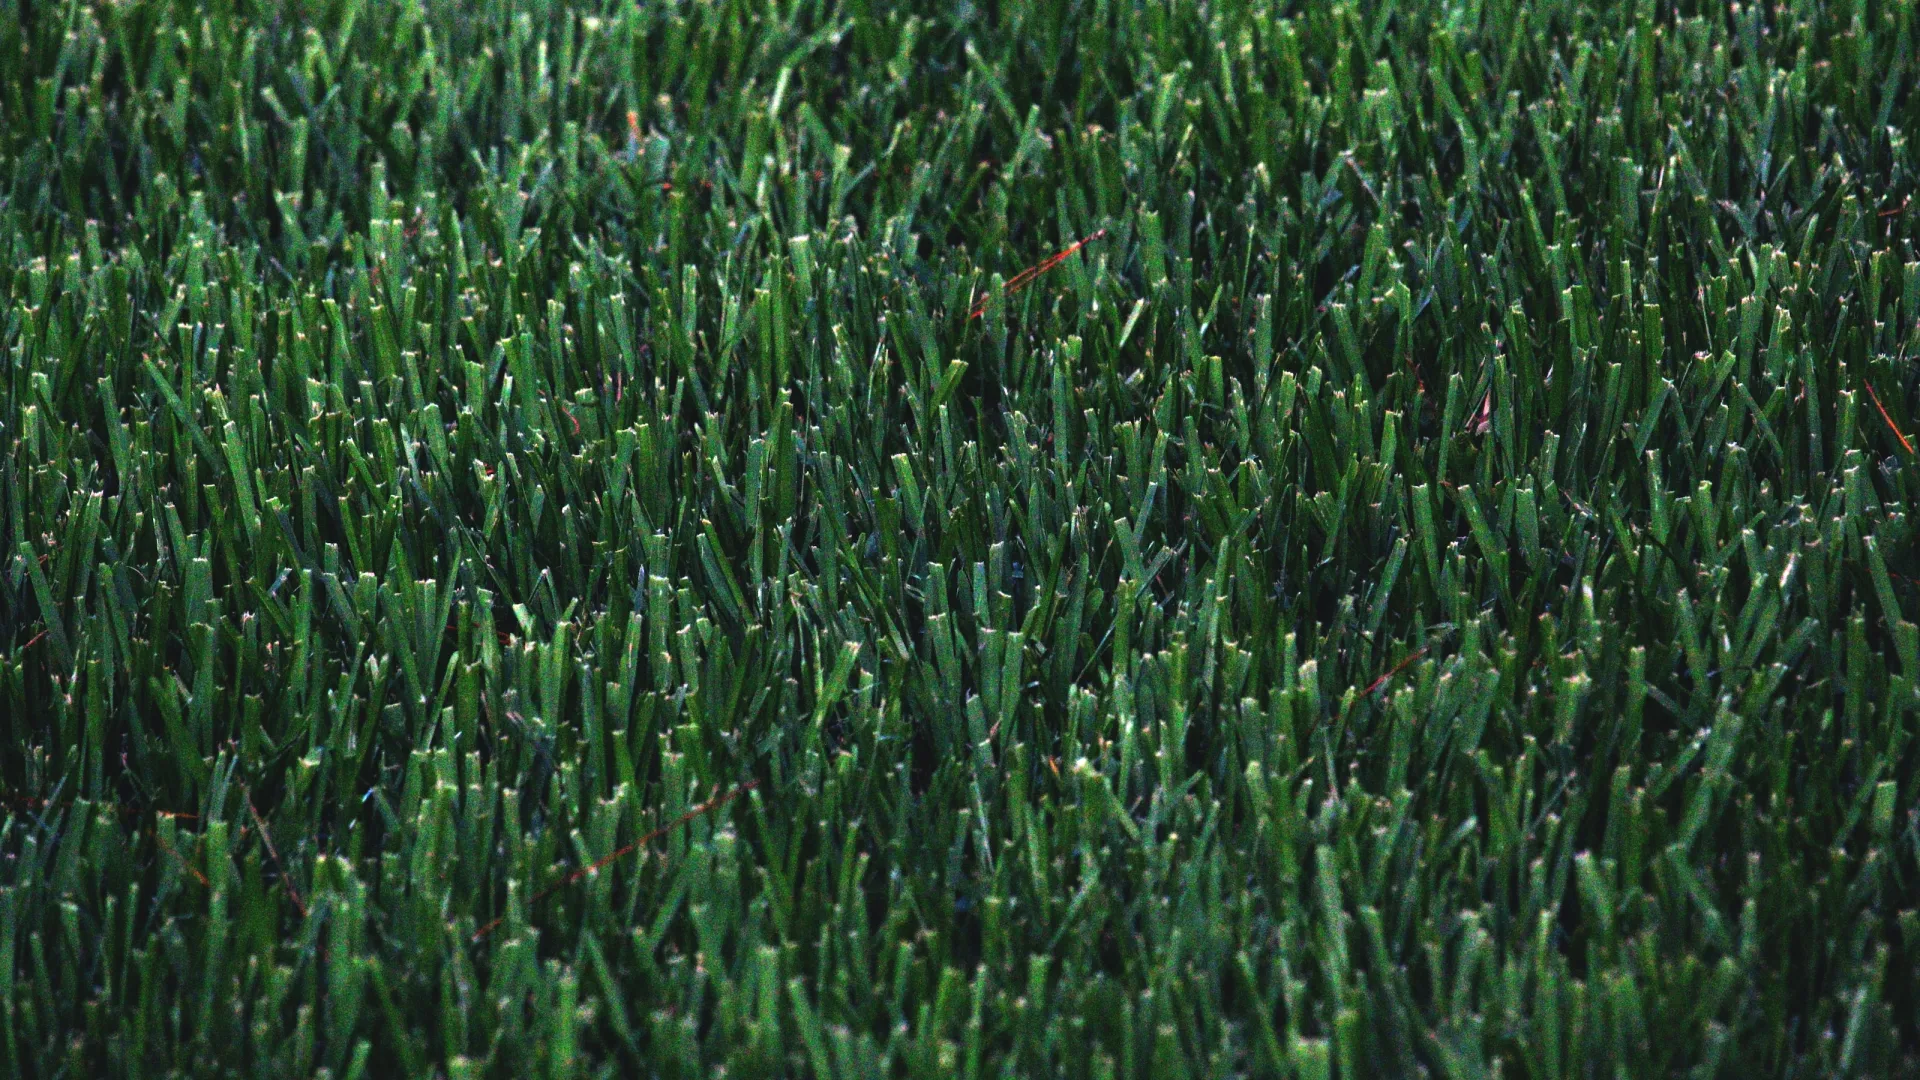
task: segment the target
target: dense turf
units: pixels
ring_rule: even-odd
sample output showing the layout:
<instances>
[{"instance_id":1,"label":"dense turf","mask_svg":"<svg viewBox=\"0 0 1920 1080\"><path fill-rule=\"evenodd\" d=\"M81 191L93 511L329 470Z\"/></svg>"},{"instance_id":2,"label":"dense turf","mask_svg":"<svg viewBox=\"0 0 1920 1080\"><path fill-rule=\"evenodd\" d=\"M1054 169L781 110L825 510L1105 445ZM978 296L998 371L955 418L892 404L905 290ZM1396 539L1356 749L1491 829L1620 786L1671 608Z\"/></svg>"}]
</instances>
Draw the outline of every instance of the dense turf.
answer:
<instances>
[{"instance_id":1,"label":"dense turf","mask_svg":"<svg viewBox=\"0 0 1920 1080\"><path fill-rule=\"evenodd\" d=\"M1920 1074L1920 605L1912 500L1920 490L1920 271L1913 2L1095 0L551 2L546 0L3 0L0 43L0 1058L19 1076L1147 1076L1741 1077ZM1103 228L1106 233L1019 290L1013 275Z\"/></svg>"}]
</instances>

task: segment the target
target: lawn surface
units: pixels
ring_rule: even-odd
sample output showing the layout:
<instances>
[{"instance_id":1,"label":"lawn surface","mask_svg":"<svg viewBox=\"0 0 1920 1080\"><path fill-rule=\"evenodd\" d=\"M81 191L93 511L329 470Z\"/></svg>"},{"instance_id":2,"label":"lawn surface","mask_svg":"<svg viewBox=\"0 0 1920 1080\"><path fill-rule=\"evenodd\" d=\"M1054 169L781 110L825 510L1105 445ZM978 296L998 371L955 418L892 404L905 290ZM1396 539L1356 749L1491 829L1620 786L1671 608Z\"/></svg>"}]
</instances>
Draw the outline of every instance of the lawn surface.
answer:
<instances>
[{"instance_id":1,"label":"lawn surface","mask_svg":"<svg viewBox=\"0 0 1920 1080\"><path fill-rule=\"evenodd\" d=\"M779 0L0 0L0 1067L8 1076L487 1077L1795 1077L1920 1075L1920 556L1910 504L1920 492L1920 292L1915 3L1543 0Z\"/></svg>"}]
</instances>

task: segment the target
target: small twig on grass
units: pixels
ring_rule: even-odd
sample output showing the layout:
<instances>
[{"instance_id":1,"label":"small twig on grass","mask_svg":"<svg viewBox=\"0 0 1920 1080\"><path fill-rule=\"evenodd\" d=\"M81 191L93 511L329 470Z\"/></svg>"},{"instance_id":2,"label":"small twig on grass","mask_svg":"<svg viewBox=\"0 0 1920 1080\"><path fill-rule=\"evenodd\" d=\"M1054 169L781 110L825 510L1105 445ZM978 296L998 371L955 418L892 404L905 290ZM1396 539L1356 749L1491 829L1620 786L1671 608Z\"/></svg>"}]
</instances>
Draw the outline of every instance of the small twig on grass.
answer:
<instances>
[{"instance_id":1,"label":"small twig on grass","mask_svg":"<svg viewBox=\"0 0 1920 1080\"><path fill-rule=\"evenodd\" d=\"M696 806L669 822L569 875L535 895L529 905L537 904L560 889L576 883L608 865L633 853L684 825L727 804L757 787L758 781L752 780ZM494 919L480 928L470 938L471 943L479 943L504 922L504 916Z\"/></svg>"}]
</instances>

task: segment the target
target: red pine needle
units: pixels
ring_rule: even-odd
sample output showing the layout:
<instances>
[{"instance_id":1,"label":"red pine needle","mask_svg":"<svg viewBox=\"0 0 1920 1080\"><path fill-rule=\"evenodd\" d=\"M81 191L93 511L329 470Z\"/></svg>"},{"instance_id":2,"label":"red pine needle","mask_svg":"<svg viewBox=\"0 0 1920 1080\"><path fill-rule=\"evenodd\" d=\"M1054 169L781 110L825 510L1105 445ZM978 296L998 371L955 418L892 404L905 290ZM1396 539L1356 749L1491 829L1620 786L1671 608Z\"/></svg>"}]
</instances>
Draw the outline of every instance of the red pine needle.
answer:
<instances>
[{"instance_id":1,"label":"red pine needle","mask_svg":"<svg viewBox=\"0 0 1920 1080\"><path fill-rule=\"evenodd\" d=\"M1372 682L1363 692L1363 697L1368 696L1419 659L1427 654L1428 648L1424 646L1410 654L1388 671Z\"/></svg>"},{"instance_id":2,"label":"red pine needle","mask_svg":"<svg viewBox=\"0 0 1920 1080\"><path fill-rule=\"evenodd\" d=\"M170 855L204 887L210 887L210 882L206 875L182 856L155 830L153 835L158 845Z\"/></svg>"},{"instance_id":3,"label":"red pine needle","mask_svg":"<svg viewBox=\"0 0 1920 1080\"><path fill-rule=\"evenodd\" d=\"M1915 456L1915 450L1913 445L1889 415L1870 382L1862 381L1884 421L1910 456Z\"/></svg>"},{"instance_id":4,"label":"red pine needle","mask_svg":"<svg viewBox=\"0 0 1920 1080\"><path fill-rule=\"evenodd\" d=\"M0 791L0 806L11 806L30 812L52 809L65 809L71 807L76 800L68 799L58 804L46 799ZM151 813L158 817L180 820L198 820L194 813L135 807L112 803L96 803L123 815L134 815L144 813Z\"/></svg>"},{"instance_id":5,"label":"red pine needle","mask_svg":"<svg viewBox=\"0 0 1920 1080\"><path fill-rule=\"evenodd\" d=\"M682 826L729 803L757 787L757 780L752 780L689 810L672 821L655 829L635 841L621 847L536 894L530 904L537 904L560 889L574 884L608 865L633 853ZM469 940L477 944L504 922L504 915L491 921L475 932Z\"/></svg>"},{"instance_id":6,"label":"red pine needle","mask_svg":"<svg viewBox=\"0 0 1920 1080\"><path fill-rule=\"evenodd\" d=\"M1088 244L1101 239L1107 235L1107 229L1101 228L1038 264L1021 271L1003 285L1001 293L1009 295L1050 271L1075 254ZM969 320L983 317L991 293L980 299L970 312Z\"/></svg>"}]
</instances>

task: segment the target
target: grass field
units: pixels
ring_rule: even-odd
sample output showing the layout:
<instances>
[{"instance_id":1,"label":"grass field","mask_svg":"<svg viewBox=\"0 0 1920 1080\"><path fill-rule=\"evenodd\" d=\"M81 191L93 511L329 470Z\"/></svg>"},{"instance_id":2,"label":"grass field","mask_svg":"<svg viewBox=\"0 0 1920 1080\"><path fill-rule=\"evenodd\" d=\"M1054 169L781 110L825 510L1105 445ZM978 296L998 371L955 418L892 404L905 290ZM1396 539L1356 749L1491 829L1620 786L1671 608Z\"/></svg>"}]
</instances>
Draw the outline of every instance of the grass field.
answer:
<instances>
[{"instance_id":1,"label":"grass field","mask_svg":"<svg viewBox=\"0 0 1920 1080\"><path fill-rule=\"evenodd\" d=\"M0 1072L19 1077L1635 1077L1920 1077L1920 548L1920 399L1916 3L1663 0L640 0L0 0Z\"/></svg>"}]
</instances>

